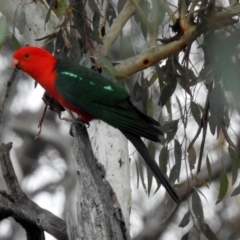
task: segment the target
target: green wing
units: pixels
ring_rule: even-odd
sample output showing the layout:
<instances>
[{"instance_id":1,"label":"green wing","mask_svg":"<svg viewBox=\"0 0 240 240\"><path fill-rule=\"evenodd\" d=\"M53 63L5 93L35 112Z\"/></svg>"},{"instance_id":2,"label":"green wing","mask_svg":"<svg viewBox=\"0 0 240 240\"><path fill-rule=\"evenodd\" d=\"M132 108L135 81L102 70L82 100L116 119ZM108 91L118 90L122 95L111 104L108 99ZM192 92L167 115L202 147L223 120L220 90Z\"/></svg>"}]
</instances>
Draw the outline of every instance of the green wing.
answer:
<instances>
[{"instance_id":1,"label":"green wing","mask_svg":"<svg viewBox=\"0 0 240 240\"><path fill-rule=\"evenodd\" d=\"M57 73L56 87L62 97L72 105L82 110L98 119L100 119L113 126L123 131L127 131L136 135L145 137L152 140L157 141L160 133L158 129L159 125L156 121L137 110L131 103L129 99L129 95L126 90L117 84L105 78L99 74L87 68L62 60L58 60L56 66Z\"/></svg>"}]
</instances>

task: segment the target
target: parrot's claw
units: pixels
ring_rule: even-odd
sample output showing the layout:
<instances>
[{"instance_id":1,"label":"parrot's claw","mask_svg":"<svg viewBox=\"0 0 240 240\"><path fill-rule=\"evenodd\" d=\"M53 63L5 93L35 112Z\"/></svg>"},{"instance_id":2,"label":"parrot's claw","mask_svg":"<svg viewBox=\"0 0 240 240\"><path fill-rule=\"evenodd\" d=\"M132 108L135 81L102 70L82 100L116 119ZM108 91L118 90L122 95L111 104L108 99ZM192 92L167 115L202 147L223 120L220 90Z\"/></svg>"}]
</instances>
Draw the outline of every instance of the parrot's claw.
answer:
<instances>
[{"instance_id":1,"label":"parrot's claw","mask_svg":"<svg viewBox=\"0 0 240 240\"><path fill-rule=\"evenodd\" d=\"M73 137L74 137L73 130L73 125L76 124L82 129L85 127L89 128L88 127L91 125L88 123L83 122L80 118L75 118L77 119L73 119L71 125L69 132L69 134Z\"/></svg>"}]
</instances>

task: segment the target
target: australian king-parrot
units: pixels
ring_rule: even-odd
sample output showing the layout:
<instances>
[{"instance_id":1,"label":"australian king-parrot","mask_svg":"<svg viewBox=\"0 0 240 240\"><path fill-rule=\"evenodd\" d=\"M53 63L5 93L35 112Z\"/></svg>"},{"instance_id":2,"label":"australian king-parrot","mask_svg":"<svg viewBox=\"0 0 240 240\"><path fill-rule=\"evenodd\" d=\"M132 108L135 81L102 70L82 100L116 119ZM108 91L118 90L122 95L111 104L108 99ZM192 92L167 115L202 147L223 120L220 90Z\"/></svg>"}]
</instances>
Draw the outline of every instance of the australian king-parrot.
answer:
<instances>
[{"instance_id":1,"label":"australian king-parrot","mask_svg":"<svg viewBox=\"0 0 240 240\"><path fill-rule=\"evenodd\" d=\"M116 83L107 79L93 70L65 60L58 59L47 51L41 48L31 46L27 46L16 51L13 55L13 66L22 70L32 77L38 83L56 100L65 108L77 113L83 123L88 123L92 120L99 119L120 130L128 140L130 140L137 150L141 155L155 176L158 182L162 184L176 203L180 203L180 199L164 174L151 156L147 148L141 139L143 137L152 141L160 142L160 137L162 133L160 129L160 124L152 118L144 114L135 107L130 100L130 96L126 90Z\"/></svg>"}]
</instances>

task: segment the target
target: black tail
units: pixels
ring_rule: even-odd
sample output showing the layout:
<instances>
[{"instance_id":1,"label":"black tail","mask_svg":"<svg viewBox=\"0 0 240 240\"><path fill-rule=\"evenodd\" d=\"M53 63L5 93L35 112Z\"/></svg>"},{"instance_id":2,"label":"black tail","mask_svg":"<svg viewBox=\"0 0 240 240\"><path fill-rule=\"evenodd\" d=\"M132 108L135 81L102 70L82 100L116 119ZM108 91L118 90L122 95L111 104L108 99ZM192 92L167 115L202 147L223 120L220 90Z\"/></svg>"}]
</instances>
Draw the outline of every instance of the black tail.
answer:
<instances>
[{"instance_id":1,"label":"black tail","mask_svg":"<svg viewBox=\"0 0 240 240\"><path fill-rule=\"evenodd\" d=\"M155 176L158 181L163 185L174 201L178 204L181 202L176 192L171 185L168 180L155 161L151 156L147 148L143 142L140 137L124 131L122 131L122 132L128 140L130 140L137 150L141 155Z\"/></svg>"}]
</instances>

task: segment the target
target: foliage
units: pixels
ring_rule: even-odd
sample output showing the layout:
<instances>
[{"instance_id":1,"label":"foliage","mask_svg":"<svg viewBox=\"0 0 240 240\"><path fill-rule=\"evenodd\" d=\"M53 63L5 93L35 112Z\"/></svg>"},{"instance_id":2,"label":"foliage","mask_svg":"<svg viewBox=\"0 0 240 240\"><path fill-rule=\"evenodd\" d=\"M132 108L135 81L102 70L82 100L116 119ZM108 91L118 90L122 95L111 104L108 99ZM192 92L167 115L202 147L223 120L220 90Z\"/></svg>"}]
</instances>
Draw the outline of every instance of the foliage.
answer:
<instances>
[{"instance_id":1,"label":"foliage","mask_svg":"<svg viewBox=\"0 0 240 240\"><path fill-rule=\"evenodd\" d=\"M192 205L184 216L179 226L184 227L188 225L191 218L192 228L182 239L188 239L192 236L204 234L208 239L216 239L215 235L205 220L200 196L198 191L192 188L198 185L208 185L213 177L212 165L222 153L220 163L221 167L217 179L220 185L216 205L223 200L229 187L228 173L229 169L225 166L223 152L228 156L232 163L232 185L238 182L238 170L240 166L238 143L239 139L234 118L239 118L240 85L239 32L239 26L234 18L240 11L239 4L226 7L220 6L214 1L186 1L182 0L177 3L153 0L144 0L118 1L116 6L113 1L83 1L77 0L66 5L63 1L59 1L59 7L51 1L48 13L45 19L45 25L49 21L51 14L57 14L60 20L59 27L50 35L41 37L38 41L44 41L43 46L60 58L65 58L82 64L99 72L125 86L131 93L133 101L138 108L159 120L162 124L161 129L165 136L160 147L152 143L148 143L148 147L153 156L158 156L159 164L165 173L169 172L169 179L180 188L185 184L184 174L193 179L187 187L188 195L193 191L192 200ZM149 196L152 188L152 178L151 173L147 172L147 185L144 178L144 166L139 158L136 164L138 177ZM19 6L16 10L14 17L14 28L18 28L20 35L25 30L26 18L23 7ZM127 4L132 4L135 8L127 20L132 19L127 24L119 17ZM14 29L11 38L14 46L18 49L19 45ZM206 179L193 176L205 170L208 174ZM0 22L0 45L2 37L5 33L1 29L5 27L4 22ZM114 32L115 22L122 27L118 33ZM209 143L210 134L218 140ZM232 194L239 194L239 184ZM141 41L141 45L148 46L139 48L137 41ZM213 157L213 151L218 157ZM128 29L132 34L126 33Z\"/></svg>"}]
</instances>

